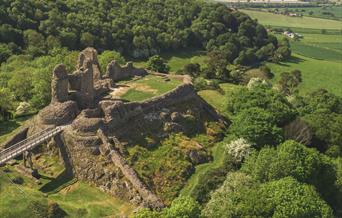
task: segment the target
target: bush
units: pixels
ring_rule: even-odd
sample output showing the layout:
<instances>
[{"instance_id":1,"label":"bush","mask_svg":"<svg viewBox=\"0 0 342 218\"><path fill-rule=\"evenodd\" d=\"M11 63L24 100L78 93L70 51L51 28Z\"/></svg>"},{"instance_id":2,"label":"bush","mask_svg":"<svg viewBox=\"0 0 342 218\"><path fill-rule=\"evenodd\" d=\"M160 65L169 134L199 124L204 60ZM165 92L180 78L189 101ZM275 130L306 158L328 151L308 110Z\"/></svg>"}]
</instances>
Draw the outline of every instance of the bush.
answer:
<instances>
[{"instance_id":1,"label":"bush","mask_svg":"<svg viewBox=\"0 0 342 218\"><path fill-rule=\"evenodd\" d=\"M157 72L164 73L168 73L170 69L170 67L166 64L165 60L158 55L157 55L150 57L147 63L147 69Z\"/></svg>"},{"instance_id":2,"label":"bush","mask_svg":"<svg viewBox=\"0 0 342 218\"><path fill-rule=\"evenodd\" d=\"M256 147L259 148L265 145L275 145L279 143L283 140L283 136L282 129L277 126L274 117L271 113L263 109L259 108L251 108L242 111L233 119L233 123L230 128L230 133L234 134L236 137L240 138L240 137L244 138L252 143L255 143Z\"/></svg>"},{"instance_id":3,"label":"bush","mask_svg":"<svg viewBox=\"0 0 342 218\"><path fill-rule=\"evenodd\" d=\"M18 176L14 178L13 177L12 182L16 184L21 185L24 183L24 179L20 176Z\"/></svg>"}]
</instances>

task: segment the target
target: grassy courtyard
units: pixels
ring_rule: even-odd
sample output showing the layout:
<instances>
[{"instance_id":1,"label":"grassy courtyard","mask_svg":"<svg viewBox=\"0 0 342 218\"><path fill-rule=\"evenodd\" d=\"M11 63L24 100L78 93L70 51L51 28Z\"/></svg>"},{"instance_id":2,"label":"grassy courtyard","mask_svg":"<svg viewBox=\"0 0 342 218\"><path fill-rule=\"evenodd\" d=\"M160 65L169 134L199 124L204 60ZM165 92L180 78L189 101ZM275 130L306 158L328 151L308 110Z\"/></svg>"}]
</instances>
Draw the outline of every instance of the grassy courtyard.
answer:
<instances>
[{"instance_id":1,"label":"grassy courtyard","mask_svg":"<svg viewBox=\"0 0 342 218\"><path fill-rule=\"evenodd\" d=\"M175 88L183 82L172 78L166 79L166 77L157 76L153 75L147 75L147 76L140 78L136 80L124 81L118 83L119 86L112 94L113 97L123 99L129 101L141 101L157 96L161 95Z\"/></svg>"}]
</instances>

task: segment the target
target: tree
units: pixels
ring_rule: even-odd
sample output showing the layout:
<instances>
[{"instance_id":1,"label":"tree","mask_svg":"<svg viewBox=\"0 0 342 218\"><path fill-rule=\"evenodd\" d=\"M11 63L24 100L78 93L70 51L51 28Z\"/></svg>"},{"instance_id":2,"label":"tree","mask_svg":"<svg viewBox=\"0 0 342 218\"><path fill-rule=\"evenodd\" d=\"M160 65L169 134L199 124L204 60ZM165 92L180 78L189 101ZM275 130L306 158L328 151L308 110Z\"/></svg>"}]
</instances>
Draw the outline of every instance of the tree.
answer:
<instances>
[{"instance_id":1,"label":"tree","mask_svg":"<svg viewBox=\"0 0 342 218\"><path fill-rule=\"evenodd\" d=\"M83 33L82 33L80 38L80 42L82 47L86 47L93 46L94 44L94 37L91 33L87 32Z\"/></svg>"},{"instance_id":2,"label":"tree","mask_svg":"<svg viewBox=\"0 0 342 218\"><path fill-rule=\"evenodd\" d=\"M319 195L312 186L300 183L291 177L287 177L282 179L262 184L255 183L248 175L241 173L230 173L223 185L213 193L211 199L203 210L203 214L207 217L219 218L242 217L327 217L333 217L332 209L321 199Z\"/></svg>"},{"instance_id":3,"label":"tree","mask_svg":"<svg viewBox=\"0 0 342 218\"><path fill-rule=\"evenodd\" d=\"M297 88L302 81L301 71L299 70L295 70L290 73L286 72L284 72L279 76L281 77L278 83L280 90L283 94L288 96L291 95L292 95L298 92L298 90Z\"/></svg>"},{"instance_id":4,"label":"tree","mask_svg":"<svg viewBox=\"0 0 342 218\"><path fill-rule=\"evenodd\" d=\"M228 63L229 63L227 59L226 58L224 53L218 50L216 50L208 53L208 59L207 61L208 71L211 72L207 78L208 79L214 79L227 80L229 77L229 72L227 68Z\"/></svg>"},{"instance_id":5,"label":"tree","mask_svg":"<svg viewBox=\"0 0 342 218\"><path fill-rule=\"evenodd\" d=\"M32 79L32 73L29 72L25 70L17 72L15 72L10 80L9 79L8 85L13 94L15 95L17 100L24 101L28 101L31 99L32 95L32 86L33 88Z\"/></svg>"},{"instance_id":6,"label":"tree","mask_svg":"<svg viewBox=\"0 0 342 218\"><path fill-rule=\"evenodd\" d=\"M4 43L0 43L0 64L5 61L12 55L12 52L10 48L5 44Z\"/></svg>"},{"instance_id":7,"label":"tree","mask_svg":"<svg viewBox=\"0 0 342 218\"><path fill-rule=\"evenodd\" d=\"M233 217L237 217L238 213L238 198L234 198L235 196L237 197L245 192L245 190L255 186L255 184L251 177L243 173L239 172L232 172L227 175L226 179L220 188L219 187L216 191L212 193L211 198L203 210L202 213L205 217L218 218Z\"/></svg>"},{"instance_id":8,"label":"tree","mask_svg":"<svg viewBox=\"0 0 342 218\"><path fill-rule=\"evenodd\" d=\"M265 145L275 145L279 143L283 140L283 136L282 129L277 126L275 121L274 116L267 111L260 108L255 107L253 108L246 109L237 114L233 121L233 123L230 128L230 133L234 134L237 137L241 137L255 144L257 148L259 148Z\"/></svg>"},{"instance_id":9,"label":"tree","mask_svg":"<svg viewBox=\"0 0 342 218\"><path fill-rule=\"evenodd\" d=\"M0 86L0 119L3 120L8 120L10 117L10 111L13 110L13 103L14 97L10 90L7 88L1 88Z\"/></svg>"},{"instance_id":10,"label":"tree","mask_svg":"<svg viewBox=\"0 0 342 218\"><path fill-rule=\"evenodd\" d=\"M34 30L30 29L24 31L24 37L27 47L26 49L28 53L34 56L38 56L46 53L45 39L43 35Z\"/></svg>"},{"instance_id":11,"label":"tree","mask_svg":"<svg viewBox=\"0 0 342 218\"><path fill-rule=\"evenodd\" d=\"M166 64L165 60L158 55L155 55L150 58L147 63L147 69L158 72L163 73L168 73L170 69L170 67Z\"/></svg>"},{"instance_id":12,"label":"tree","mask_svg":"<svg viewBox=\"0 0 342 218\"><path fill-rule=\"evenodd\" d=\"M166 208L159 212L146 209L142 209L137 212L134 216L136 218L176 218L180 217L185 218L196 218L200 217L200 206L195 200L190 197L186 196L180 196L174 200L169 208Z\"/></svg>"},{"instance_id":13,"label":"tree","mask_svg":"<svg viewBox=\"0 0 342 218\"><path fill-rule=\"evenodd\" d=\"M281 46L275 51L273 59L276 62L283 61L289 59L291 56L291 51L289 47L285 46Z\"/></svg>"},{"instance_id":14,"label":"tree","mask_svg":"<svg viewBox=\"0 0 342 218\"><path fill-rule=\"evenodd\" d=\"M187 74L193 77L197 77L199 76L201 71L201 67L200 64L196 63L190 63L185 65L183 70L185 74Z\"/></svg>"},{"instance_id":15,"label":"tree","mask_svg":"<svg viewBox=\"0 0 342 218\"><path fill-rule=\"evenodd\" d=\"M256 180L262 182L266 182L279 179L290 176L301 182L316 184L319 179L321 168L323 165L320 158L320 154L314 149L306 148L305 146L294 141L286 141L278 146L277 148L266 147L248 157L242 167L242 171L252 176Z\"/></svg>"},{"instance_id":16,"label":"tree","mask_svg":"<svg viewBox=\"0 0 342 218\"><path fill-rule=\"evenodd\" d=\"M98 56L98 60L101 68L102 73L106 72L107 65L112 61L115 60L118 64L123 65L127 62L126 61L125 59L119 52L106 50L101 54Z\"/></svg>"},{"instance_id":17,"label":"tree","mask_svg":"<svg viewBox=\"0 0 342 218\"><path fill-rule=\"evenodd\" d=\"M275 122L278 126L282 126L287 123L292 121L296 117L296 112L291 104L287 100L284 96L277 92L273 90L266 87L256 87L252 89L242 88L236 91L230 95L227 107L228 111L234 115L236 115L242 111L249 108L256 107L261 108L265 110L273 117Z\"/></svg>"}]
</instances>

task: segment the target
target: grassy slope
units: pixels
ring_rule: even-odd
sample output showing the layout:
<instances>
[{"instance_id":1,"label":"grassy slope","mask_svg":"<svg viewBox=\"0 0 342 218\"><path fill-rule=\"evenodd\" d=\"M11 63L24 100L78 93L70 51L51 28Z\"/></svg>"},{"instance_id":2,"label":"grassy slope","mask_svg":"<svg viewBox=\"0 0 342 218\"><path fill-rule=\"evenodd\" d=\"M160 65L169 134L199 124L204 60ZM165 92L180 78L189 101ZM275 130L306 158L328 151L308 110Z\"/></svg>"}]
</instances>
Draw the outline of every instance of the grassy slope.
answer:
<instances>
[{"instance_id":1,"label":"grassy slope","mask_svg":"<svg viewBox=\"0 0 342 218\"><path fill-rule=\"evenodd\" d=\"M21 117L13 120L7 121L0 121L0 145L5 142L21 130L21 128L20 128L25 122L27 120L31 118L31 116L24 116L26 117Z\"/></svg>"},{"instance_id":2,"label":"grassy slope","mask_svg":"<svg viewBox=\"0 0 342 218\"><path fill-rule=\"evenodd\" d=\"M228 98L229 93L239 88L239 86L237 85L232 84L228 83L222 83L224 84L220 84L220 88L225 92L222 94L215 90L203 90L198 92L198 94L210 104L217 110L224 115L228 116L228 114L226 114L226 106L229 99Z\"/></svg>"},{"instance_id":3,"label":"grassy slope","mask_svg":"<svg viewBox=\"0 0 342 218\"><path fill-rule=\"evenodd\" d=\"M304 93L315 90L319 88L323 88L329 90L337 95L342 96L342 90L341 86L342 82L342 64L338 62L334 62L330 61L314 59L296 54L292 58L289 62L279 64L269 63L268 65L272 70L275 75L274 81L278 81L281 72L290 71L296 69L302 70L303 82L300 86L300 91Z\"/></svg>"},{"instance_id":4,"label":"grassy slope","mask_svg":"<svg viewBox=\"0 0 342 218\"><path fill-rule=\"evenodd\" d=\"M318 18L306 17L291 17L283 15L279 15L271 13L258 11L246 10L240 10L240 11L245 13L252 17L253 18L258 20L261 24L266 25L275 26L292 27L296 27L316 29L336 29L340 30L342 27L342 21L331 20Z\"/></svg>"},{"instance_id":5,"label":"grassy slope","mask_svg":"<svg viewBox=\"0 0 342 218\"><path fill-rule=\"evenodd\" d=\"M83 183L79 182L55 194L50 195L46 195L38 190L39 186L34 181L19 174L11 166L11 172L7 173L3 172L4 168L0 168L0 217L38 217L30 208L33 201L46 205L48 200L51 200L58 203L62 209L66 211L70 217L80 217L80 211L82 211L82 217L101 217L108 216L119 217L132 214L133 209L132 205L128 204L100 191L98 189ZM24 185L16 185L11 183L11 179L15 178L16 176L20 176L24 178ZM13 210L13 205L15 205L15 210Z\"/></svg>"},{"instance_id":6,"label":"grassy slope","mask_svg":"<svg viewBox=\"0 0 342 218\"><path fill-rule=\"evenodd\" d=\"M222 165L224 160L224 143L218 143L212 147L213 162L203 164L196 166L196 170L194 174L190 178L187 182L187 185L181 190L181 195L189 195L196 186L198 182L200 177L210 170L218 167ZM226 106L229 100L229 94L238 89L241 86L227 83L223 83L225 84L220 84L221 89L224 91L224 95L215 90L203 90L199 92L199 95L215 108L217 110L227 116L226 111Z\"/></svg>"}]
</instances>

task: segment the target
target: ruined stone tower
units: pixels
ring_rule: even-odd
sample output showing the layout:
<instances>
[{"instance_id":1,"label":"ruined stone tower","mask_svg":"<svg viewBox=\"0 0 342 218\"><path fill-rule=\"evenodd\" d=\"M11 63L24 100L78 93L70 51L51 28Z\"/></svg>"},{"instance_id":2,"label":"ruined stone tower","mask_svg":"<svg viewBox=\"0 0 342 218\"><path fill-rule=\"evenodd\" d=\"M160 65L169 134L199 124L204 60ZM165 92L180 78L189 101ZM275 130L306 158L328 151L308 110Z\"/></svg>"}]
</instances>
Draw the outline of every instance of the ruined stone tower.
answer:
<instances>
[{"instance_id":1,"label":"ruined stone tower","mask_svg":"<svg viewBox=\"0 0 342 218\"><path fill-rule=\"evenodd\" d=\"M57 65L53 71L53 76L51 84L51 102L64 102L68 100L68 86L69 82L68 79L68 75L65 66L62 64L58 65Z\"/></svg>"}]
</instances>

